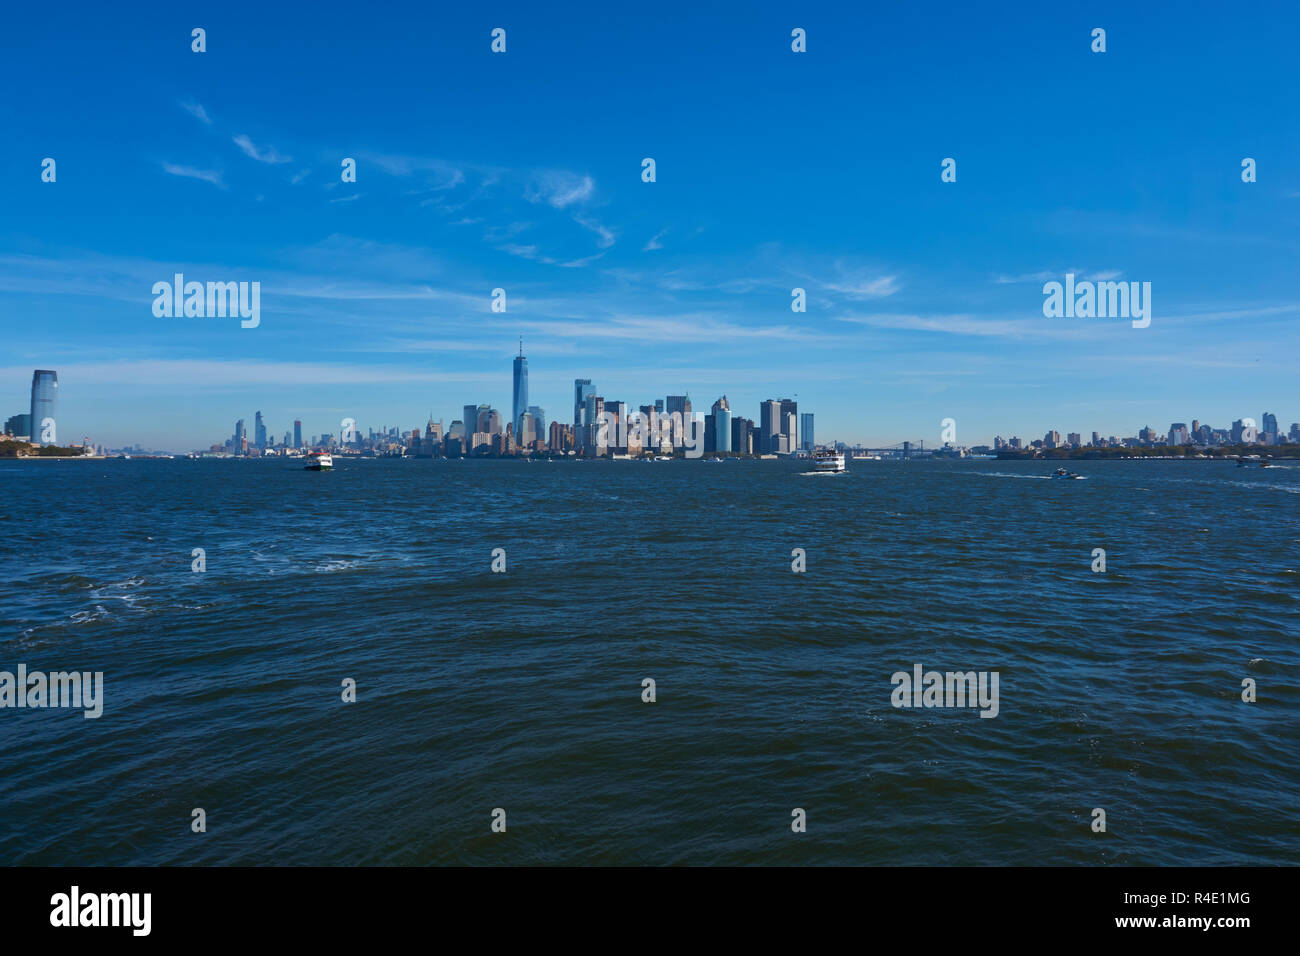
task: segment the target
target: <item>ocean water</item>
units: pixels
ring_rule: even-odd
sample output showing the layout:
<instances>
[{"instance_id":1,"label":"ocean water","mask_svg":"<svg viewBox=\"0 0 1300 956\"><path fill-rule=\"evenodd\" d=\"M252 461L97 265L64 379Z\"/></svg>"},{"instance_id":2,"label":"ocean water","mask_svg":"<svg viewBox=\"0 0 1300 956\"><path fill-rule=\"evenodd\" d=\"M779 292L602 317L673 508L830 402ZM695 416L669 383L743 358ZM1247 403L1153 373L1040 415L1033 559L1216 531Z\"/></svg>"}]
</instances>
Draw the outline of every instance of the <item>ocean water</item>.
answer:
<instances>
[{"instance_id":1,"label":"ocean water","mask_svg":"<svg viewBox=\"0 0 1300 956\"><path fill-rule=\"evenodd\" d=\"M807 476L797 462L342 461L333 473L311 473L281 461L0 461L0 669L103 671L104 716L59 709L0 709L0 841L7 864L1112 864L1297 864L1300 850L1300 463L1255 472L1210 462L1075 462L1087 481L1048 481L1050 466L1025 462L852 462L846 476ZM999 711L893 708L891 674L923 669L999 672ZM807 811L807 833L791 832L792 809ZM807 572L791 572L792 549L806 549ZM204 808L208 832L191 832L192 809ZM506 833L491 832L493 808L506 810ZM191 571L192 548L206 550L206 572ZM1257 682L1257 702L1241 701L1243 678ZM1106 573L1092 572L1093 548L1106 549ZM1106 811L1107 832L1092 832L1093 808ZM506 549L506 572L491 571L494 548ZM343 680L356 680L357 702L341 701ZM642 702L642 679L656 681L656 702Z\"/></svg>"}]
</instances>

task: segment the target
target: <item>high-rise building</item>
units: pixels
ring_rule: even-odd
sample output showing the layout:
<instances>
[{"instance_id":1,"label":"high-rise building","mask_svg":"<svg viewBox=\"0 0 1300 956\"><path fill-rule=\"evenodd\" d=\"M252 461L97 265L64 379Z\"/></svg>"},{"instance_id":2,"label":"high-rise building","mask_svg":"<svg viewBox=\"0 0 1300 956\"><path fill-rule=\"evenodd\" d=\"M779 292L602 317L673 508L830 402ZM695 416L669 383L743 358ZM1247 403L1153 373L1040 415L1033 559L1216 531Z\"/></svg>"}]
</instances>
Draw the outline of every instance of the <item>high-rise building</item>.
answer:
<instances>
[{"instance_id":1,"label":"high-rise building","mask_svg":"<svg viewBox=\"0 0 1300 956\"><path fill-rule=\"evenodd\" d=\"M12 436L26 439L30 439L31 435L31 418L30 413L20 413L10 417L6 422L5 427L5 433Z\"/></svg>"},{"instance_id":2,"label":"high-rise building","mask_svg":"<svg viewBox=\"0 0 1300 956\"><path fill-rule=\"evenodd\" d=\"M246 443L246 434L245 423L243 419L239 419L236 423L234 433L232 440L232 450L234 454L241 454Z\"/></svg>"},{"instance_id":3,"label":"high-rise building","mask_svg":"<svg viewBox=\"0 0 1300 956\"><path fill-rule=\"evenodd\" d=\"M580 448L588 453L601 451L597 447L600 424L604 410L604 397L591 394L586 397L583 415L583 434Z\"/></svg>"},{"instance_id":4,"label":"high-rise building","mask_svg":"<svg viewBox=\"0 0 1300 956\"><path fill-rule=\"evenodd\" d=\"M797 402L790 399L781 399L780 421L782 426L782 431L787 437L787 451L792 452L799 448L798 439L798 415Z\"/></svg>"},{"instance_id":5,"label":"high-rise building","mask_svg":"<svg viewBox=\"0 0 1300 956\"><path fill-rule=\"evenodd\" d=\"M776 400L767 400L760 403L759 432L756 441L757 446L756 453L768 453L774 450L776 443L776 436L780 430L780 418L781 402Z\"/></svg>"},{"instance_id":6,"label":"high-rise building","mask_svg":"<svg viewBox=\"0 0 1300 956\"><path fill-rule=\"evenodd\" d=\"M724 394L713 404L710 417L713 424L712 431L714 438L714 447L709 449L706 433L706 451L710 450L720 453L727 453L731 451L731 414L728 400Z\"/></svg>"},{"instance_id":7,"label":"high-rise building","mask_svg":"<svg viewBox=\"0 0 1300 956\"><path fill-rule=\"evenodd\" d=\"M261 411L260 410L255 413L255 445L260 449L265 449L267 442L267 434Z\"/></svg>"},{"instance_id":8,"label":"high-rise building","mask_svg":"<svg viewBox=\"0 0 1300 956\"><path fill-rule=\"evenodd\" d=\"M520 448L525 451L531 450L533 445L537 440L538 434L535 421L531 412L525 410L520 417L520 426L515 437Z\"/></svg>"},{"instance_id":9,"label":"high-rise building","mask_svg":"<svg viewBox=\"0 0 1300 956\"><path fill-rule=\"evenodd\" d=\"M293 447L296 449L302 449L302 425L301 420L295 420L294 424L293 441Z\"/></svg>"},{"instance_id":10,"label":"high-rise building","mask_svg":"<svg viewBox=\"0 0 1300 956\"><path fill-rule=\"evenodd\" d=\"M575 446L579 451L584 447L586 434L586 410L588 398L596 393L590 379L575 379L573 433Z\"/></svg>"},{"instance_id":11,"label":"high-rise building","mask_svg":"<svg viewBox=\"0 0 1300 956\"><path fill-rule=\"evenodd\" d=\"M30 439L33 443L57 443L57 397L58 381L57 372L51 370L35 369L33 375L30 399L30 421L29 425Z\"/></svg>"},{"instance_id":12,"label":"high-rise building","mask_svg":"<svg viewBox=\"0 0 1300 956\"><path fill-rule=\"evenodd\" d=\"M549 450L553 452L565 452L572 448L572 427L556 421L550 423L548 441Z\"/></svg>"},{"instance_id":13,"label":"high-rise building","mask_svg":"<svg viewBox=\"0 0 1300 956\"><path fill-rule=\"evenodd\" d=\"M741 417L734 417L731 421L731 449L734 455L749 455L755 453L754 442L754 421Z\"/></svg>"},{"instance_id":14,"label":"high-rise building","mask_svg":"<svg viewBox=\"0 0 1300 956\"><path fill-rule=\"evenodd\" d=\"M684 443L685 428L690 427L692 408L689 394L683 395L667 395L663 414L669 417L672 421L672 444L674 448L682 447Z\"/></svg>"},{"instance_id":15,"label":"high-rise building","mask_svg":"<svg viewBox=\"0 0 1300 956\"><path fill-rule=\"evenodd\" d=\"M1189 432L1186 424L1176 422L1171 424L1167 437L1167 444L1171 446L1178 445L1183 445L1189 443Z\"/></svg>"},{"instance_id":16,"label":"high-rise building","mask_svg":"<svg viewBox=\"0 0 1300 956\"><path fill-rule=\"evenodd\" d=\"M603 411L608 422L607 445L618 453L626 453L627 449L626 439L629 410L627 403L622 401L609 400L604 403Z\"/></svg>"},{"instance_id":17,"label":"high-rise building","mask_svg":"<svg viewBox=\"0 0 1300 956\"><path fill-rule=\"evenodd\" d=\"M548 424L546 418L544 409L535 405L529 405L528 410L532 416L536 433L536 440L546 441L548 434Z\"/></svg>"},{"instance_id":18,"label":"high-rise building","mask_svg":"<svg viewBox=\"0 0 1300 956\"><path fill-rule=\"evenodd\" d=\"M1279 429L1276 415L1265 411L1262 415L1262 423L1261 432L1272 437L1272 443L1276 443Z\"/></svg>"},{"instance_id":19,"label":"high-rise building","mask_svg":"<svg viewBox=\"0 0 1300 956\"><path fill-rule=\"evenodd\" d=\"M815 447L814 418L813 413L802 413L800 417L799 440L799 448L810 451Z\"/></svg>"},{"instance_id":20,"label":"high-rise building","mask_svg":"<svg viewBox=\"0 0 1300 956\"><path fill-rule=\"evenodd\" d=\"M520 337L519 355L513 361L513 388L512 421L514 425L514 432L517 436L520 431L520 424L523 414L528 411L528 366L526 357L522 354L522 337Z\"/></svg>"}]
</instances>

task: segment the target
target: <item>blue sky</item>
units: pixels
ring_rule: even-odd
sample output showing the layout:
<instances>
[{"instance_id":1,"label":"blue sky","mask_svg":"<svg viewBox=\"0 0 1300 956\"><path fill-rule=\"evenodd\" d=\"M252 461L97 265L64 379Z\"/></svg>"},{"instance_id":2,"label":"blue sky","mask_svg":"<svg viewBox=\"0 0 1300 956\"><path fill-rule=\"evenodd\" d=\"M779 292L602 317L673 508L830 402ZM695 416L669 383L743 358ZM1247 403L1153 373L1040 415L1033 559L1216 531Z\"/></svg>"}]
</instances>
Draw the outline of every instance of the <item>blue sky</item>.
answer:
<instances>
[{"instance_id":1,"label":"blue sky","mask_svg":"<svg viewBox=\"0 0 1300 956\"><path fill-rule=\"evenodd\" d=\"M569 421L574 377L592 377L601 395L635 405L687 390L698 409L725 392L737 412L756 418L760 399L791 396L817 415L818 437L883 444L939 437L941 419L954 417L961 443L1071 431L1125 434L1197 418L1217 426L1273 410L1285 426L1299 419L1300 108L1294 95L1300 14L1293 5L973 4L738 4L705 13L692 4L609 6L305 4L138 4L130 16L104 5L10 6L0 36L0 342L0 414L24 411L33 367L60 371L60 438L187 450L222 440L260 408L277 438L300 417L308 434L335 431L345 415L367 428L454 419L467 402L510 408L510 360L523 334L534 403ZM1145 330L1118 319L1044 319L1042 283L1067 274L1152 282L1153 320ZM151 287L178 272L193 280L261 282L261 326L247 330L231 319L154 317ZM492 28L507 30L507 54L489 52ZM1258 161L1258 183L1241 183L1242 157ZM190 52L190 30L207 29L207 53ZM807 30L808 53L790 52L792 28ZM1107 53L1090 52L1092 28L1107 29ZM340 182L342 158L357 159L357 183ZM957 159L957 183L940 182L942 158ZM807 289L808 312L790 311L793 287ZM507 313L489 311L494 287L507 289ZM57 160L57 182L40 182L42 158ZM641 182L642 158L656 159L657 183Z\"/></svg>"}]
</instances>

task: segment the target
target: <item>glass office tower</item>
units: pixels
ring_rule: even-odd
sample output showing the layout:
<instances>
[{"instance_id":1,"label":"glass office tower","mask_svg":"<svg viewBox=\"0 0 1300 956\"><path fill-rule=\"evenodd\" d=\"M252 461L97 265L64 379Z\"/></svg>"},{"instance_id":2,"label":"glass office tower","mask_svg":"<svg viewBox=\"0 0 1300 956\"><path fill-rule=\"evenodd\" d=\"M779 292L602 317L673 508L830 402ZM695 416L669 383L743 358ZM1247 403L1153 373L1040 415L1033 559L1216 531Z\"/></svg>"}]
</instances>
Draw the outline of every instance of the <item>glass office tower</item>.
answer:
<instances>
[{"instance_id":1,"label":"glass office tower","mask_svg":"<svg viewBox=\"0 0 1300 956\"><path fill-rule=\"evenodd\" d=\"M53 443L57 442L56 429L58 380L56 371L38 369L34 371L31 389L30 416L31 442L36 443Z\"/></svg>"},{"instance_id":2,"label":"glass office tower","mask_svg":"<svg viewBox=\"0 0 1300 956\"><path fill-rule=\"evenodd\" d=\"M512 418L515 434L519 433L524 413L528 411L528 369L527 360L522 353L522 338L520 344L520 354L514 359L513 368L513 393Z\"/></svg>"}]
</instances>

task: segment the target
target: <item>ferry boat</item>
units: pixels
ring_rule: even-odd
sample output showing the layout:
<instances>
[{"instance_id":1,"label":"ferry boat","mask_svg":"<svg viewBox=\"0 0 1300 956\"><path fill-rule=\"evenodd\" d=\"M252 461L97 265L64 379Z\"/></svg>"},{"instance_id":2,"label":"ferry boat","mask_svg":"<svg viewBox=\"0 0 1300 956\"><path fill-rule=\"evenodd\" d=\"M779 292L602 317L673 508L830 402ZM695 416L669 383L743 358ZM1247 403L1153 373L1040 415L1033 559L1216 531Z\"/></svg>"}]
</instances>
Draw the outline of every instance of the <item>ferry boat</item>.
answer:
<instances>
[{"instance_id":1,"label":"ferry boat","mask_svg":"<svg viewBox=\"0 0 1300 956\"><path fill-rule=\"evenodd\" d=\"M307 470L323 471L332 469L332 456L326 452L311 452L308 456L308 463L303 467Z\"/></svg>"},{"instance_id":2,"label":"ferry boat","mask_svg":"<svg viewBox=\"0 0 1300 956\"><path fill-rule=\"evenodd\" d=\"M1271 462L1256 455L1250 456L1239 456L1237 459L1237 468L1250 467L1269 467Z\"/></svg>"},{"instance_id":3,"label":"ferry boat","mask_svg":"<svg viewBox=\"0 0 1300 956\"><path fill-rule=\"evenodd\" d=\"M811 457L815 473L842 473L846 471L845 456L842 452L830 450L815 451Z\"/></svg>"}]
</instances>

